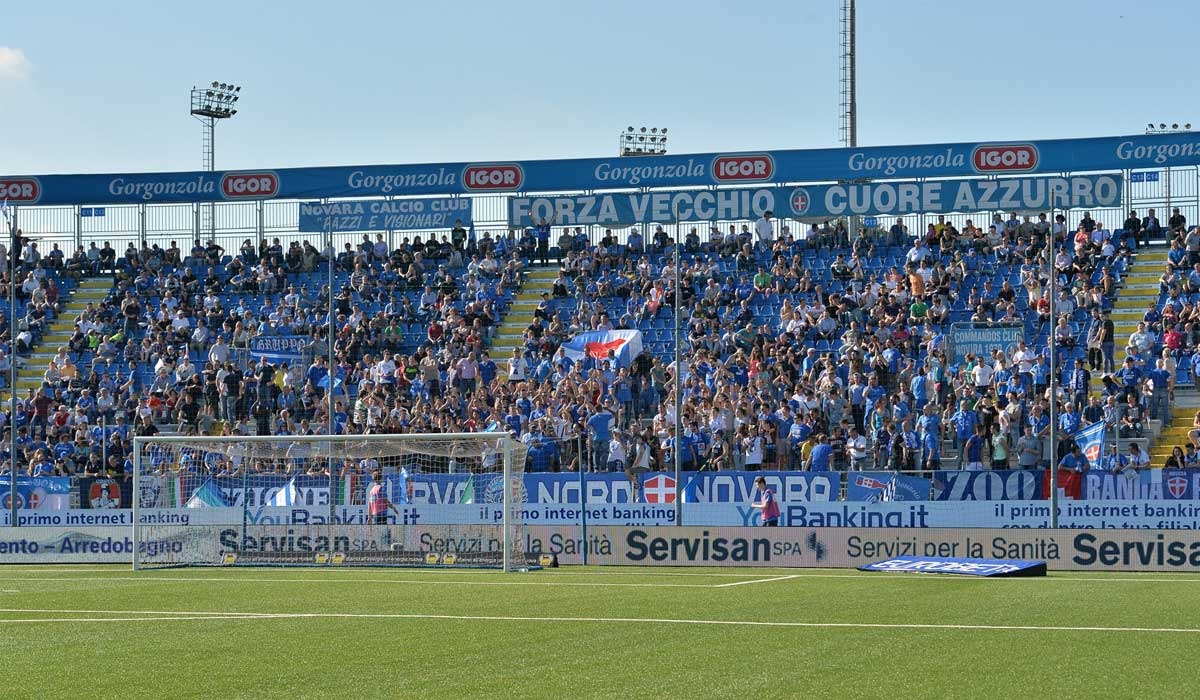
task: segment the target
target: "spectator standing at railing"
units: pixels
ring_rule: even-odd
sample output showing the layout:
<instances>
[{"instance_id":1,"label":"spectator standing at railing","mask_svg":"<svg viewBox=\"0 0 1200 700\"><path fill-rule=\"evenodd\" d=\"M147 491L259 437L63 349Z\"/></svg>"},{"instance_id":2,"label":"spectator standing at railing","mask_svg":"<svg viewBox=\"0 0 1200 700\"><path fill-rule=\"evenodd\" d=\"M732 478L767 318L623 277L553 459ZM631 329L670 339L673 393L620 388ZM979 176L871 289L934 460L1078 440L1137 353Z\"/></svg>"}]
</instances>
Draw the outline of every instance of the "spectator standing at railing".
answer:
<instances>
[{"instance_id":1,"label":"spectator standing at railing","mask_svg":"<svg viewBox=\"0 0 1200 700\"><path fill-rule=\"evenodd\" d=\"M551 227L556 217L556 213L548 220L544 218L540 219L534 227L534 234L537 239L537 255L542 261L542 265L549 265L550 261L549 244L550 246Z\"/></svg>"},{"instance_id":2,"label":"spectator standing at railing","mask_svg":"<svg viewBox=\"0 0 1200 700\"><path fill-rule=\"evenodd\" d=\"M1154 209L1149 209L1146 216L1141 220L1141 233L1144 240L1148 245L1152 237L1156 237L1163 234L1163 229ZM1165 241L1169 244L1169 240Z\"/></svg>"},{"instance_id":3,"label":"spectator standing at railing","mask_svg":"<svg viewBox=\"0 0 1200 700\"><path fill-rule=\"evenodd\" d=\"M1151 419L1169 421L1170 407L1170 390L1172 374L1166 369L1166 361L1162 356L1155 360L1155 366L1146 372L1147 382L1147 389L1150 393L1148 402Z\"/></svg>"},{"instance_id":4,"label":"spectator standing at railing","mask_svg":"<svg viewBox=\"0 0 1200 700\"><path fill-rule=\"evenodd\" d=\"M1180 211L1179 207L1174 207L1171 215L1168 220L1168 228L1171 235L1181 235L1185 233L1186 229L1186 217Z\"/></svg>"}]
</instances>

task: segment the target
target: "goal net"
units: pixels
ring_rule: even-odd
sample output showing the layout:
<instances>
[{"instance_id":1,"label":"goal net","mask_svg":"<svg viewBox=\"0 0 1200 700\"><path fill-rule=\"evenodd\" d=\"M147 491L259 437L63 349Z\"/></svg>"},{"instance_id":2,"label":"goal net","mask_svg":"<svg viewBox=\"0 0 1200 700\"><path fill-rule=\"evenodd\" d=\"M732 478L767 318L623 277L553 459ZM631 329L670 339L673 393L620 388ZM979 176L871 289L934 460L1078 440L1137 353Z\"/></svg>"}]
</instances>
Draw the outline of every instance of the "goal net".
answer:
<instances>
[{"instance_id":1,"label":"goal net","mask_svg":"<svg viewBox=\"0 0 1200 700\"><path fill-rule=\"evenodd\" d=\"M133 512L134 568L193 566L445 566L502 568L508 571L527 568L523 526L525 445L501 433L392 435L209 437L139 437L134 440Z\"/></svg>"}]
</instances>

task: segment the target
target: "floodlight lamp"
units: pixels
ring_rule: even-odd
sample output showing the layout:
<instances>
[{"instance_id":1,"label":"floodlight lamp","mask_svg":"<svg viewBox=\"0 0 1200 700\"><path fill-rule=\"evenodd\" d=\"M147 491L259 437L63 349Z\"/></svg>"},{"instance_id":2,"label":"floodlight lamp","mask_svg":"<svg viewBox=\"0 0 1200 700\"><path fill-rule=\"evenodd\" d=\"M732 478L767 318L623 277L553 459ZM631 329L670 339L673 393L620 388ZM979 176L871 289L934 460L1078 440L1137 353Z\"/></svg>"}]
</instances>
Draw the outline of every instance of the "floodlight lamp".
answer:
<instances>
[{"instance_id":1,"label":"floodlight lamp","mask_svg":"<svg viewBox=\"0 0 1200 700\"><path fill-rule=\"evenodd\" d=\"M666 134L668 130L665 127L661 129L661 133L664 134Z\"/></svg>"},{"instance_id":2,"label":"floodlight lamp","mask_svg":"<svg viewBox=\"0 0 1200 700\"><path fill-rule=\"evenodd\" d=\"M1190 130L1192 126L1190 123L1185 123L1184 125L1184 129L1186 130Z\"/></svg>"},{"instance_id":3,"label":"floodlight lamp","mask_svg":"<svg viewBox=\"0 0 1200 700\"><path fill-rule=\"evenodd\" d=\"M1177 123L1173 123L1171 128L1174 129L1179 129L1179 124Z\"/></svg>"},{"instance_id":4,"label":"floodlight lamp","mask_svg":"<svg viewBox=\"0 0 1200 700\"><path fill-rule=\"evenodd\" d=\"M1161 129L1165 129L1167 128L1165 123L1160 123L1158 128Z\"/></svg>"},{"instance_id":5,"label":"floodlight lamp","mask_svg":"<svg viewBox=\"0 0 1200 700\"><path fill-rule=\"evenodd\" d=\"M211 87L213 88L217 88L219 85L220 84L216 81L214 81L211 83Z\"/></svg>"},{"instance_id":6,"label":"floodlight lamp","mask_svg":"<svg viewBox=\"0 0 1200 700\"><path fill-rule=\"evenodd\" d=\"M1152 123L1149 123L1147 127L1149 129L1154 129L1155 127L1156 126Z\"/></svg>"},{"instance_id":7,"label":"floodlight lamp","mask_svg":"<svg viewBox=\"0 0 1200 700\"><path fill-rule=\"evenodd\" d=\"M646 133L647 129L647 128L643 126L643 127L640 128L641 133Z\"/></svg>"}]
</instances>

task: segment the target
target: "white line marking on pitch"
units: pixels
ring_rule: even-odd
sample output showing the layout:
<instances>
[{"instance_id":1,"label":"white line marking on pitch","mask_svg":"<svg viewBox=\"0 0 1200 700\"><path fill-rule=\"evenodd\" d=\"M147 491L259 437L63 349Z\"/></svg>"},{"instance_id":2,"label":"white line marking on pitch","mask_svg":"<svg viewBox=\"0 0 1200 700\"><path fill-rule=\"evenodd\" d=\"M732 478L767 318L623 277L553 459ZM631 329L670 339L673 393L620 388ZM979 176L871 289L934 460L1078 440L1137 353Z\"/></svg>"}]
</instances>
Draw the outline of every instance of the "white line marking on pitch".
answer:
<instances>
[{"instance_id":1,"label":"white line marking on pitch","mask_svg":"<svg viewBox=\"0 0 1200 700\"><path fill-rule=\"evenodd\" d=\"M560 623L567 622L760 627L781 628L816 628L987 631L1082 632L1185 634L1200 634L1200 628L1105 627L1095 626L984 625L919 623L877 623L723 620L659 618L491 616L435 614L371 613L237 613L230 614L103 618L60 618L0 619L0 623L73 622L130 622L192 620L268 620L291 619L390 619L403 620L420 619L462 621L545 622Z\"/></svg>"},{"instance_id":2,"label":"white line marking on pitch","mask_svg":"<svg viewBox=\"0 0 1200 700\"><path fill-rule=\"evenodd\" d=\"M438 585L496 586L588 587L639 588L713 588L715 584L682 583L559 582L555 581L519 580L489 581L481 580L405 579L326 578L254 578L232 577L175 577L153 576L112 576L108 577L26 577L19 579L0 579L39 582L114 581L132 582L146 584L171 583L209 583L213 582L252 583L369 583Z\"/></svg>"},{"instance_id":3,"label":"white line marking on pitch","mask_svg":"<svg viewBox=\"0 0 1200 700\"><path fill-rule=\"evenodd\" d=\"M662 571L643 567L639 570L601 571L581 571L543 570L533 575L547 577L612 576L653 578L658 577L740 578L751 578L787 570L773 569L743 573L721 572L692 572ZM43 566L7 569L0 565L0 572L7 574L26 572L32 574L59 573L109 573L121 575L129 573L129 567L117 568L55 568ZM377 567L365 567L359 568L337 567L339 568L309 569L313 573L319 575L325 574L378 575L381 570ZM447 569L425 569L413 568L404 570L404 575L431 575L462 574L463 570ZM484 576L502 576L502 571L473 571L471 575ZM805 574L813 577L818 574ZM145 575L153 575L149 571Z\"/></svg>"},{"instance_id":4,"label":"white line marking on pitch","mask_svg":"<svg viewBox=\"0 0 1200 700\"><path fill-rule=\"evenodd\" d=\"M721 584L717 584L711 587L718 588L722 588L769 582L793 579L798 577L798 575L785 575L776 577L733 582Z\"/></svg>"},{"instance_id":5,"label":"white line marking on pitch","mask_svg":"<svg viewBox=\"0 0 1200 700\"><path fill-rule=\"evenodd\" d=\"M35 581L44 582L129 581L146 583L190 581L209 582L221 581L234 582L392 583L520 586L611 587L646 587L717 588L728 584L620 583L590 582L554 582L541 580L467 581L463 580L455 581L431 577L425 580L374 578L353 575L354 569L329 570L329 574L352 574L338 578L313 577L307 578L287 578L193 577L146 572L138 575L58 577L0 576L0 581L9 582ZM1154 578L1148 577L1156 573L1161 576L1164 572L1146 572L1144 576L1132 575L1119 577L1105 576L1066 576L1058 574L1047 577L994 578L986 577L954 577L931 574L922 575L908 574L887 575L885 571L859 574L833 574L809 573L789 574L788 578L837 579L867 581L887 581L889 586L901 581L935 581L990 582L994 584L1008 582L1020 585L1031 585L1040 582L1200 583L1200 578L1188 578L1167 573L1165 577ZM532 573L511 576L516 579L526 576L532 579L562 576L588 576L597 575L642 577L652 578L657 575L695 576L699 577L720 576L719 574L646 574L611 572ZM463 571L416 570L404 572L406 576L421 573L443 573L464 575ZM509 577L498 572L475 572L470 575L486 578ZM726 577L748 578L756 575L752 574L725 574ZM362 572L378 576L378 569Z\"/></svg>"},{"instance_id":6,"label":"white line marking on pitch","mask_svg":"<svg viewBox=\"0 0 1200 700\"><path fill-rule=\"evenodd\" d=\"M154 611L136 610L54 609L5 608L0 608L0 613L46 613L69 614L110 614L133 615L150 615L229 616L235 615L248 616L257 616L265 613L226 611Z\"/></svg>"},{"instance_id":7,"label":"white line marking on pitch","mask_svg":"<svg viewBox=\"0 0 1200 700\"><path fill-rule=\"evenodd\" d=\"M206 620L235 620L258 619L269 619L263 616L229 615L207 615L205 616L136 617L104 618L39 618L17 619L0 619L0 624L23 623L39 623L43 622L62 623L96 623L129 622Z\"/></svg>"}]
</instances>

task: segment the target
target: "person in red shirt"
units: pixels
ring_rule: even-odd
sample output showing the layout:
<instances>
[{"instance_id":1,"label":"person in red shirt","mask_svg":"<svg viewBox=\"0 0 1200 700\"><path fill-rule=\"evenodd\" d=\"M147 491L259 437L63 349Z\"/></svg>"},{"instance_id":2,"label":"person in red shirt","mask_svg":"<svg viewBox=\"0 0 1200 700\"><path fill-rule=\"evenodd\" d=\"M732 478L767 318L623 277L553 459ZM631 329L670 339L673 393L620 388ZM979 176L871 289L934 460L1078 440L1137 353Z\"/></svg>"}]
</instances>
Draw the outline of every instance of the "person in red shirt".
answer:
<instances>
[{"instance_id":1,"label":"person in red shirt","mask_svg":"<svg viewBox=\"0 0 1200 700\"><path fill-rule=\"evenodd\" d=\"M765 477L760 476L755 479L755 485L759 493L761 494L760 499L753 503L752 506L762 510L762 518L761 525L767 527L779 527L780 510L773 491L767 486Z\"/></svg>"},{"instance_id":2,"label":"person in red shirt","mask_svg":"<svg viewBox=\"0 0 1200 700\"><path fill-rule=\"evenodd\" d=\"M371 474L374 483L369 487L367 502L371 524L387 524L387 513L389 509L399 515L399 511L386 495L382 471L376 471Z\"/></svg>"},{"instance_id":3,"label":"person in red shirt","mask_svg":"<svg viewBox=\"0 0 1200 700\"><path fill-rule=\"evenodd\" d=\"M1164 334L1163 341L1165 346L1175 355L1182 348L1184 339L1183 335L1177 326L1171 328Z\"/></svg>"}]
</instances>

